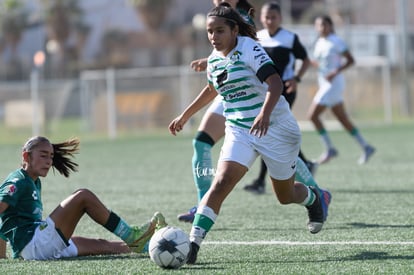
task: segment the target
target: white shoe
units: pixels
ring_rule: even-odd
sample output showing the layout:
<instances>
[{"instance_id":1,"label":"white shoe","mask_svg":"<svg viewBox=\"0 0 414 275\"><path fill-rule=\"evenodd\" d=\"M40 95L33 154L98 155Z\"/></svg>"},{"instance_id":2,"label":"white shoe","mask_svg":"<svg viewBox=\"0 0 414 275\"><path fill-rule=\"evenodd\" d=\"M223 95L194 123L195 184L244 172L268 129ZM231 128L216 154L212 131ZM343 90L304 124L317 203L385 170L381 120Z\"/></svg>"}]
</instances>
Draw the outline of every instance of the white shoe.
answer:
<instances>
[{"instance_id":1,"label":"white shoe","mask_svg":"<svg viewBox=\"0 0 414 275\"><path fill-rule=\"evenodd\" d=\"M363 154L361 156L358 161L358 164L362 165L363 164L367 163L371 156L375 153L376 149L372 146L370 145L366 145L368 146L365 146Z\"/></svg>"},{"instance_id":2,"label":"white shoe","mask_svg":"<svg viewBox=\"0 0 414 275\"><path fill-rule=\"evenodd\" d=\"M334 148L329 148L328 151L321 155L321 156L318 161L319 164L323 164L328 162L330 160L338 155L338 151Z\"/></svg>"}]
</instances>

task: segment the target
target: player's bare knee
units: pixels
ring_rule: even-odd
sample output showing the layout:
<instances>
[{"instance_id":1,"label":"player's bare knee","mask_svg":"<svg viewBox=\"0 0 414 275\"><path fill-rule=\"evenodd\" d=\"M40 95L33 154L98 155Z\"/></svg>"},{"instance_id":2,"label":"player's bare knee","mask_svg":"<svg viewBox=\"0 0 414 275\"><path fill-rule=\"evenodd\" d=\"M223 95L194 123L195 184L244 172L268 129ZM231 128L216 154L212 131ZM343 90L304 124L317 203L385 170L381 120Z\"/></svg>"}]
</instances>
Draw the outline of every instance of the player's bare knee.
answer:
<instances>
[{"instance_id":1,"label":"player's bare knee","mask_svg":"<svg viewBox=\"0 0 414 275\"><path fill-rule=\"evenodd\" d=\"M84 188L82 188L77 190L73 193L74 200L75 199L80 201L89 202L93 202L96 197L93 192L88 189Z\"/></svg>"}]
</instances>

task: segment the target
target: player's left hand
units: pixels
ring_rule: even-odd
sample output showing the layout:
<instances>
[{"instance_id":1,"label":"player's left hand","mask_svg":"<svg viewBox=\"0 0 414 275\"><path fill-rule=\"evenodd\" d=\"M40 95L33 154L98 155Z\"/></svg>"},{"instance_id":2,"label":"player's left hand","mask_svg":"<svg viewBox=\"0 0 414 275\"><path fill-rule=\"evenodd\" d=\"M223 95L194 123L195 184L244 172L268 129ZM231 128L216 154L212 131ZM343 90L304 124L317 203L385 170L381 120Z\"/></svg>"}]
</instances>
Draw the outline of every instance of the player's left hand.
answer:
<instances>
[{"instance_id":1,"label":"player's left hand","mask_svg":"<svg viewBox=\"0 0 414 275\"><path fill-rule=\"evenodd\" d=\"M266 118L261 112L256 118L253 123L252 127L250 129L249 133L255 136L260 137L266 135L268 129L270 124L269 118Z\"/></svg>"},{"instance_id":2,"label":"player's left hand","mask_svg":"<svg viewBox=\"0 0 414 275\"><path fill-rule=\"evenodd\" d=\"M285 86L287 87L286 92L287 94L288 92L288 94L293 92L297 90L297 83L295 79L292 79L285 81Z\"/></svg>"},{"instance_id":3,"label":"player's left hand","mask_svg":"<svg viewBox=\"0 0 414 275\"><path fill-rule=\"evenodd\" d=\"M325 77L329 82L333 82L332 81L334 78L335 77L338 75L339 71L338 70L334 70L336 71L333 71L327 74Z\"/></svg>"}]
</instances>

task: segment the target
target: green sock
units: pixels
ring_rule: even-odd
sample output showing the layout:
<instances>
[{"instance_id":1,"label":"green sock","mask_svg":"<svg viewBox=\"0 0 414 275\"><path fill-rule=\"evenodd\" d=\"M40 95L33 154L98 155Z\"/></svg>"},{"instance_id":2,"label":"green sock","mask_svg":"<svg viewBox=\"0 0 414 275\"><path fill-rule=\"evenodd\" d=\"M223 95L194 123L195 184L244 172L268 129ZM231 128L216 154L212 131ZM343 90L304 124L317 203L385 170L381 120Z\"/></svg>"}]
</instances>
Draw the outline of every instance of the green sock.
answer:
<instances>
[{"instance_id":1,"label":"green sock","mask_svg":"<svg viewBox=\"0 0 414 275\"><path fill-rule=\"evenodd\" d=\"M295 176L295 180L300 182L304 184L309 187L311 186L315 187L318 191L321 197L322 197L323 194L321 190L316 182L313 177L306 165L301 158L298 157L297 162L297 166Z\"/></svg>"},{"instance_id":2,"label":"green sock","mask_svg":"<svg viewBox=\"0 0 414 275\"><path fill-rule=\"evenodd\" d=\"M301 205L308 206L312 205L314 202L316 198L315 193L308 187L307 186L308 192L308 194L304 201L301 204Z\"/></svg>"},{"instance_id":3,"label":"green sock","mask_svg":"<svg viewBox=\"0 0 414 275\"><path fill-rule=\"evenodd\" d=\"M118 215L111 211L108 220L104 226L107 229L114 234L119 237L124 241L128 243L128 241L131 242L131 241L127 239L130 237L132 229L131 228L128 223L121 219Z\"/></svg>"},{"instance_id":4,"label":"green sock","mask_svg":"<svg viewBox=\"0 0 414 275\"><path fill-rule=\"evenodd\" d=\"M190 234L190 239L191 241L196 243L200 246L202 241L213 226L217 216L211 208L203 205L198 207L197 212L194 219L192 228Z\"/></svg>"},{"instance_id":5,"label":"green sock","mask_svg":"<svg viewBox=\"0 0 414 275\"><path fill-rule=\"evenodd\" d=\"M349 133L350 133L353 138L357 141L362 148L364 148L368 145L367 143L360 133L357 128L354 127Z\"/></svg>"},{"instance_id":6,"label":"green sock","mask_svg":"<svg viewBox=\"0 0 414 275\"><path fill-rule=\"evenodd\" d=\"M327 131L324 128L318 131L318 132L323 143L327 150L334 147L333 146L333 145L331 141Z\"/></svg>"},{"instance_id":7,"label":"green sock","mask_svg":"<svg viewBox=\"0 0 414 275\"><path fill-rule=\"evenodd\" d=\"M195 138L193 141L194 152L192 160L194 181L197 188L198 196L198 202L200 202L203 197L210 187L213 179L214 174L214 170L212 162L211 151L212 145L201 141Z\"/></svg>"}]
</instances>

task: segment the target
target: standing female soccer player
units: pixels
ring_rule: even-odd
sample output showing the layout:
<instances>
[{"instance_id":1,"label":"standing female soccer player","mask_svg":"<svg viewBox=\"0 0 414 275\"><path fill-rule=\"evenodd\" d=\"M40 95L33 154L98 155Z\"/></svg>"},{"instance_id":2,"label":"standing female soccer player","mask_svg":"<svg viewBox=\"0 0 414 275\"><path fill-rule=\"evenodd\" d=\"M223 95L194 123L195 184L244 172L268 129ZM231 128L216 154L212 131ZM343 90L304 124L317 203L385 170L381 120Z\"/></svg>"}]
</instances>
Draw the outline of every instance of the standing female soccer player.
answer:
<instances>
[{"instance_id":1,"label":"standing female soccer player","mask_svg":"<svg viewBox=\"0 0 414 275\"><path fill-rule=\"evenodd\" d=\"M207 109L201 121L196 135L193 140L193 145L194 151L192 159L192 169L194 181L197 189L197 201L199 202L210 187L213 178L214 166L213 166L211 150L214 145L224 136L224 130L225 118L223 115L223 108L221 100L218 96L211 105ZM221 3L227 2L232 8L236 9L246 22L253 26L254 8L247 0L213 0L214 5L217 6ZM185 222L193 222L197 207L192 207L189 211L178 215L178 220ZM191 62L191 67L196 71L205 71L207 66L207 58L204 58ZM208 171L203 173L200 171Z\"/></svg>"},{"instance_id":2,"label":"standing female soccer player","mask_svg":"<svg viewBox=\"0 0 414 275\"><path fill-rule=\"evenodd\" d=\"M71 157L79 151L79 139L68 140L61 143L51 143L46 137L36 136L31 138L24 144L22 152L22 167L11 173L0 187L0 236L3 241L1 248L0 255L5 256L5 250L4 239L10 243L14 258L22 258L28 260L44 260L87 255L114 254L143 251L144 247L156 229L166 225L165 220L161 213L157 212L149 222L139 227L130 225L111 210L107 209L94 193L86 189L79 189L67 198L43 221L42 216L43 207L41 193L41 184L40 177L46 177L52 166L63 175L69 177L70 172L76 171L78 164L72 161ZM96 222L122 239L122 241L109 241L101 239L94 239L76 236L72 236L79 221L85 213Z\"/></svg>"},{"instance_id":3,"label":"standing female soccer player","mask_svg":"<svg viewBox=\"0 0 414 275\"><path fill-rule=\"evenodd\" d=\"M267 165L275 194L281 204L297 203L307 207L309 217L308 228L311 233L318 233L323 225L323 211L319 194L313 187L309 188L302 183L294 181L297 157L299 152L301 137L299 128L286 100L282 95L283 84L272 61L261 46L256 41L256 32L254 28L243 20L237 11L226 5L222 4L208 12L206 23L208 38L214 49L208 59L207 75L209 87L204 89L196 99L185 109L183 113L172 121L169 126L170 132L174 135L181 130L190 117L215 98L218 92L222 98L226 120L225 137L216 173L212 185L199 204L190 234L192 248L187 263L192 264L196 263L197 254L202 241L214 223L224 200L247 171L257 157L261 156Z\"/></svg>"},{"instance_id":4,"label":"standing female soccer player","mask_svg":"<svg viewBox=\"0 0 414 275\"><path fill-rule=\"evenodd\" d=\"M306 51L301 44L297 36L284 29L279 29L281 19L280 14L280 6L276 3L271 3L263 5L261 16L262 23L268 27L259 33L265 44L270 57L277 61L277 65L283 73L284 89L283 94L291 107L296 95L296 87L298 78L302 77L308 67L309 63ZM211 185L214 170L212 161L211 150L215 143L224 136L224 130L225 118L223 114L223 107L221 97L218 96L209 107L205 113L199 126L197 134L193 141L194 152L192 162L194 181L197 188L198 198L199 203ZM300 151L297 168L297 180L302 182L309 186L315 186L324 198L323 204L327 217L327 210L331 199L331 195L328 191L319 189L312 175L308 171L315 172L316 166L314 163L306 159ZM240 13L245 21L254 27L253 21L254 10L252 5L244 0L235 0L231 1L215 0L214 3L216 7L222 2L227 2ZM265 180L267 169L265 163L261 159L261 168L257 179L250 185L245 185L245 190L260 194L264 193ZM178 220L185 222L193 222L197 207L195 206L187 212L178 215ZM191 66L197 71L202 71L206 69L207 63L207 59L200 59L192 62ZM303 61L295 78L293 62L295 58L302 59ZM268 32L275 33L275 36L265 39L264 34L267 28ZM266 24L264 23L262 18L266 18ZM278 46L269 43L276 43Z\"/></svg>"},{"instance_id":5,"label":"standing female soccer player","mask_svg":"<svg viewBox=\"0 0 414 275\"><path fill-rule=\"evenodd\" d=\"M309 117L319 134L327 151L319 157L319 163L322 164L327 162L339 154L330 139L327 131L320 119L320 115L329 107L335 116L343 126L359 144L364 152L359 159L357 163L362 164L366 163L375 152L375 148L367 143L358 130L351 122L345 110L343 99L343 94L345 87L345 80L342 72L354 64L354 59L346 44L340 37L335 34L333 22L329 16L318 16L315 21L315 28L318 33L319 37L315 44L314 53L315 60L312 64L318 68L318 77L319 89L314 98L309 110Z\"/></svg>"}]
</instances>

